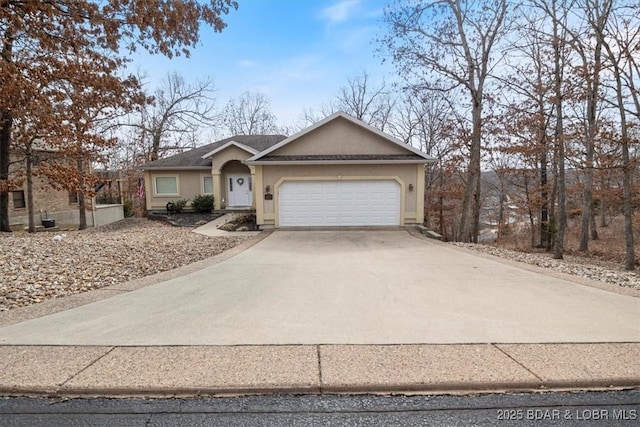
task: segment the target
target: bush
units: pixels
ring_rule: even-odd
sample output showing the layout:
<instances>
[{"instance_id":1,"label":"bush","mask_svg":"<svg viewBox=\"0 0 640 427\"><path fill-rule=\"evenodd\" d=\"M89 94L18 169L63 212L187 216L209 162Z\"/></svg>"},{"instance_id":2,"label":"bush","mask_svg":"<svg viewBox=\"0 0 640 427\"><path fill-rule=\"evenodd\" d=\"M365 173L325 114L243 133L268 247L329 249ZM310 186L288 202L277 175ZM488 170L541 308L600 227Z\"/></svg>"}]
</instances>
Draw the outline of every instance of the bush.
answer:
<instances>
[{"instance_id":1,"label":"bush","mask_svg":"<svg viewBox=\"0 0 640 427\"><path fill-rule=\"evenodd\" d=\"M189 200L185 199L181 199L174 202L168 202L166 206L167 212L170 213L181 213L184 209Z\"/></svg>"},{"instance_id":2,"label":"bush","mask_svg":"<svg viewBox=\"0 0 640 427\"><path fill-rule=\"evenodd\" d=\"M214 204L214 199L213 195L197 195L192 199L191 206L194 212L201 213L209 213L212 211Z\"/></svg>"}]
</instances>

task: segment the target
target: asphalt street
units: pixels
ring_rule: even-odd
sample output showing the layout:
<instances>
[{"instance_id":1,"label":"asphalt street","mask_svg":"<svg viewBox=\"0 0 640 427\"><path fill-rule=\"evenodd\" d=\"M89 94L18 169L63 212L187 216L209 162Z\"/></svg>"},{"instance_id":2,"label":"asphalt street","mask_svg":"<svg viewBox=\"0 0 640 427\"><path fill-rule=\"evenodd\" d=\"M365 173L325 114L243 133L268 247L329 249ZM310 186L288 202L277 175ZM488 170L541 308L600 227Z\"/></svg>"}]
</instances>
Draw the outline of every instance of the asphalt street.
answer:
<instances>
[{"instance_id":1,"label":"asphalt street","mask_svg":"<svg viewBox=\"0 0 640 427\"><path fill-rule=\"evenodd\" d=\"M378 396L370 395L336 396L329 395L279 396L261 396L226 398L172 399L81 399L59 400L48 398L0 398L0 426L116 426L261 426L265 427L302 426L514 426L526 425L547 426L636 426L640 421L640 390L523 394L498 394L459 396Z\"/></svg>"}]
</instances>

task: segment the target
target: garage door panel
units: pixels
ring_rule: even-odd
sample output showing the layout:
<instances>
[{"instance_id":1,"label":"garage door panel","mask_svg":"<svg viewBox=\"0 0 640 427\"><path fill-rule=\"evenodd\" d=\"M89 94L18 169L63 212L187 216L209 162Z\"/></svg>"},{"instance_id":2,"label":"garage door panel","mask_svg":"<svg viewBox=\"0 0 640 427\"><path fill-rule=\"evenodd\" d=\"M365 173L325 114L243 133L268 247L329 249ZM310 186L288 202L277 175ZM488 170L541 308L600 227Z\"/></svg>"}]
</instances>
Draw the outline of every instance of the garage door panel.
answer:
<instances>
[{"instance_id":1,"label":"garage door panel","mask_svg":"<svg viewBox=\"0 0 640 427\"><path fill-rule=\"evenodd\" d=\"M283 183L279 188L279 225L283 227L292 226L346 226L391 225L396 226L400 224L400 185L394 180L346 181L293 181Z\"/></svg>"}]
</instances>

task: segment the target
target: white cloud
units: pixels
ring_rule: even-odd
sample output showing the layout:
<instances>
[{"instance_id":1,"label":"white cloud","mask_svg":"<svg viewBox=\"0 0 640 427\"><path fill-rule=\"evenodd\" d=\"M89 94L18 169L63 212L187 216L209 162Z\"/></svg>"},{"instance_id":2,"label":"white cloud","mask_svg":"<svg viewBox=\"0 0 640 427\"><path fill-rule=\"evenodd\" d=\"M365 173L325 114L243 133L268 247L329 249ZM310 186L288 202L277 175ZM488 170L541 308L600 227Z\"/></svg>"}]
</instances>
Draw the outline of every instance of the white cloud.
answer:
<instances>
[{"instance_id":1,"label":"white cloud","mask_svg":"<svg viewBox=\"0 0 640 427\"><path fill-rule=\"evenodd\" d=\"M346 51L352 51L360 49L369 49L369 45L375 34L377 28L372 26L360 26L358 27L354 27L347 30L341 31L333 35L334 43L342 49Z\"/></svg>"},{"instance_id":2,"label":"white cloud","mask_svg":"<svg viewBox=\"0 0 640 427\"><path fill-rule=\"evenodd\" d=\"M257 62L253 60L247 59L243 59L238 62L239 67L244 68L252 68L256 66L257 64Z\"/></svg>"},{"instance_id":3,"label":"white cloud","mask_svg":"<svg viewBox=\"0 0 640 427\"><path fill-rule=\"evenodd\" d=\"M350 19L358 9L358 7L362 0L341 0L325 8L320 11L320 17L332 24L344 22Z\"/></svg>"}]
</instances>

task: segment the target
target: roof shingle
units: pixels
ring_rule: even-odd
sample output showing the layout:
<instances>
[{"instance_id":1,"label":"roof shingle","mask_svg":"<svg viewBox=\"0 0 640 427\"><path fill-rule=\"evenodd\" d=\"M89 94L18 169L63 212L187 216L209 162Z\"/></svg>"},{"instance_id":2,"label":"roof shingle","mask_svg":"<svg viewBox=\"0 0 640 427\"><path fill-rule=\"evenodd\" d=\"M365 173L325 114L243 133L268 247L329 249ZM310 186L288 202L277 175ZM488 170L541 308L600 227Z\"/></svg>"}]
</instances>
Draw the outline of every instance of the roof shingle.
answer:
<instances>
[{"instance_id":1,"label":"roof shingle","mask_svg":"<svg viewBox=\"0 0 640 427\"><path fill-rule=\"evenodd\" d=\"M232 141L251 147L259 152L263 151L272 146L285 139L287 136L279 135L237 135L181 153L145 164L140 167L142 169L154 169L159 168L163 169L172 168L211 168L212 162L210 158L202 159L202 156Z\"/></svg>"},{"instance_id":2,"label":"roof shingle","mask_svg":"<svg viewBox=\"0 0 640 427\"><path fill-rule=\"evenodd\" d=\"M394 154L375 154L371 155L367 154L358 154L352 155L336 154L334 155L276 155L270 156L268 155L259 159L260 162L301 161L415 161L424 161L424 158L415 154L402 154L398 155Z\"/></svg>"}]
</instances>

